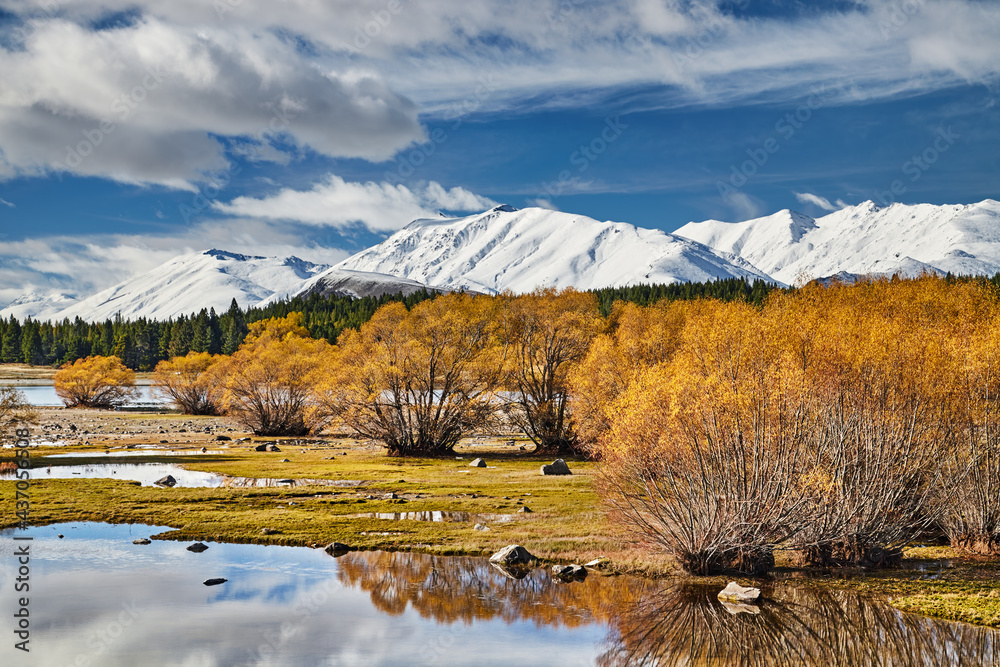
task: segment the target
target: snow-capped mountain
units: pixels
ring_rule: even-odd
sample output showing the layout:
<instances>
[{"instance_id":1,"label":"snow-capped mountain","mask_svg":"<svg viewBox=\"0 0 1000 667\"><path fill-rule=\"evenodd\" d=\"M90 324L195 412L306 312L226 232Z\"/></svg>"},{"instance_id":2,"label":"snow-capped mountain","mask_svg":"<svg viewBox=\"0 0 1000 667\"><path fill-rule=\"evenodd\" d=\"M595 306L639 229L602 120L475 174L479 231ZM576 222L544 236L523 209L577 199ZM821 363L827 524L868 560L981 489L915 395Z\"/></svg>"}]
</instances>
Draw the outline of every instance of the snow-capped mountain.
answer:
<instances>
[{"instance_id":1,"label":"snow-capped mountain","mask_svg":"<svg viewBox=\"0 0 1000 667\"><path fill-rule=\"evenodd\" d=\"M801 278L811 279L843 274L847 275L894 274L913 276L923 272L988 275L1000 272L1000 202L988 199L976 204L966 205L895 204L882 208L870 201L815 219L787 210L768 216L737 223L728 223L713 220L689 223L674 233L722 251L738 255L777 281L790 284Z\"/></svg>"},{"instance_id":2,"label":"snow-capped mountain","mask_svg":"<svg viewBox=\"0 0 1000 667\"><path fill-rule=\"evenodd\" d=\"M432 290L439 289L411 280L378 273L341 269L333 267L308 279L288 292L277 292L263 301L259 305L264 306L282 300L299 296L308 296L317 293L325 297L333 296L358 298L369 297L379 297L384 295L401 293L406 296L424 289Z\"/></svg>"},{"instance_id":3,"label":"snow-capped mountain","mask_svg":"<svg viewBox=\"0 0 1000 667\"><path fill-rule=\"evenodd\" d=\"M35 320L47 320L57 313L73 305L78 299L74 296L61 293L43 294L28 292L18 297L0 310L0 318L9 318L13 316L22 322L29 317Z\"/></svg>"},{"instance_id":4,"label":"snow-capped mountain","mask_svg":"<svg viewBox=\"0 0 1000 667\"><path fill-rule=\"evenodd\" d=\"M644 283L668 283L737 277L769 279L765 275L740 258L658 230L639 228L627 223L602 222L583 216L537 208L518 210L508 206L499 206L487 212L462 218L421 219L414 221L379 244L340 262L335 268L391 274L430 285L490 293L503 291L526 292L542 287L575 287L581 290Z\"/></svg>"},{"instance_id":5,"label":"snow-capped mountain","mask_svg":"<svg viewBox=\"0 0 1000 667\"><path fill-rule=\"evenodd\" d=\"M255 305L275 293L292 291L306 280L326 270L328 266L311 263L293 256L285 258L250 256L215 249L177 257L155 268L96 294L54 314L52 319L74 318L78 316L89 321L102 321L120 314L123 319L147 318L160 320L198 312L204 308L214 308L219 312L226 311L234 298L243 307Z\"/></svg>"}]
</instances>

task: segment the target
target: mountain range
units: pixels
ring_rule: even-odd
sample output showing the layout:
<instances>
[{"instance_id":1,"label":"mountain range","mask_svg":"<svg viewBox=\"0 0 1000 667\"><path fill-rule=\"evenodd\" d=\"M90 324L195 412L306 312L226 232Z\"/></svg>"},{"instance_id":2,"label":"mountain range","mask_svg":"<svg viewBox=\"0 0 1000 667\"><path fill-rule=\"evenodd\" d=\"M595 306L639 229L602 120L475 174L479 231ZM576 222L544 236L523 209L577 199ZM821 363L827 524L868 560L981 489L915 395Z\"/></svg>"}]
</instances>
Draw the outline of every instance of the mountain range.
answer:
<instances>
[{"instance_id":1,"label":"mountain range","mask_svg":"<svg viewBox=\"0 0 1000 667\"><path fill-rule=\"evenodd\" d=\"M249 256L216 249L184 255L82 300L63 294L24 294L0 311L0 316L57 320L80 317L91 322L112 317L164 319L212 307L221 312L235 299L243 307L266 304L297 295L319 294L359 297L432 289L498 293L503 291L526 292L541 287L589 289L647 283L669 283L733 278L758 279L784 284L836 276L849 281L861 275L918 275L924 272L991 275L1000 272L1000 202L989 200L969 205L895 204L882 208L869 201L816 218L789 210L737 223L717 221L692 222L671 233L539 208L516 209L504 205L468 217L417 219L380 243L330 267L299 259Z\"/></svg>"}]
</instances>

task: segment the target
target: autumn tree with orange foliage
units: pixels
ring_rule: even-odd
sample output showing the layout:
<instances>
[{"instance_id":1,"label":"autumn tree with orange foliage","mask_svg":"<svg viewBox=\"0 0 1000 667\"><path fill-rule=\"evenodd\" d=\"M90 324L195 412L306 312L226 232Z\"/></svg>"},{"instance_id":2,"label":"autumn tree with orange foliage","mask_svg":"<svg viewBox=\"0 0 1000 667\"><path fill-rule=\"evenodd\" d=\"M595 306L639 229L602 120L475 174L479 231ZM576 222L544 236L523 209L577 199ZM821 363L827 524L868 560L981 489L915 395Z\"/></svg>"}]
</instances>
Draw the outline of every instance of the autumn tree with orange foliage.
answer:
<instances>
[{"instance_id":1,"label":"autumn tree with orange foliage","mask_svg":"<svg viewBox=\"0 0 1000 667\"><path fill-rule=\"evenodd\" d=\"M225 383L222 404L226 411L256 435L279 436L300 436L319 430L326 424L326 414L321 407L316 392L320 374L334 350L324 339L313 339L302 325L303 315L294 311L284 318L274 318L253 323L243 344L231 357L212 366L208 372L217 381Z\"/></svg>"},{"instance_id":2,"label":"autumn tree with orange foliage","mask_svg":"<svg viewBox=\"0 0 1000 667\"><path fill-rule=\"evenodd\" d=\"M996 420L1000 410L1000 343L996 295L984 285L926 276L916 280L870 280L854 285L808 286L793 293L773 294L761 310L742 305L696 302L687 305L676 349L667 359L630 373L616 370L628 356L620 331L600 341L612 362L588 358L580 368L590 373L577 387L595 386L594 377L611 377L620 384L593 402L608 426L597 429L597 448L605 463L602 472L604 496L635 537L675 554L687 571L704 573L732 567L750 572L767 568L773 549L793 549L806 564L879 566L898 562L904 545L937 524L943 526L957 548L994 553L1000 543L1000 462Z\"/></svg>"},{"instance_id":3,"label":"autumn tree with orange foliage","mask_svg":"<svg viewBox=\"0 0 1000 667\"><path fill-rule=\"evenodd\" d=\"M94 356L76 360L73 364L63 364L53 377L55 391L68 407L79 407L111 409L122 406L139 395L135 385L135 373L123 365L118 357Z\"/></svg>"},{"instance_id":4,"label":"autumn tree with orange foliage","mask_svg":"<svg viewBox=\"0 0 1000 667\"><path fill-rule=\"evenodd\" d=\"M195 415L216 415L219 411L224 387L217 376L209 371L213 366L223 360L222 355L212 355L206 352L190 352L188 355L162 361L157 364L153 376L153 385L156 391L165 397L169 397L184 414Z\"/></svg>"},{"instance_id":5,"label":"autumn tree with orange foliage","mask_svg":"<svg viewBox=\"0 0 1000 667\"><path fill-rule=\"evenodd\" d=\"M501 334L506 360L504 383L509 392L507 413L512 423L521 429L536 444L536 452L563 455L576 453L578 438L568 405L569 394L568 377L573 368L586 354L593 339L603 330L604 323L599 313L596 297L592 294L568 290L557 292L552 288L525 295L504 297Z\"/></svg>"},{"instance_id":6,"label":"autumn tree with orange foliage","mask_svg":"<svg viewBox=\"0 0 1000 667\"><path fill-rule=\"evenodd\" d=\"M327 378L320 386L324 407L356 435L383 443L390 455L451 453L455 445L472 430L488 428L495 416L497 390L502 366L495 333L496 301L490 297L450 294L417 304L410 312L400 302L383 306L362 328L343 333Z\"/></svg>"},{"instance_id":7,"label":"autumn tree with orange foliage","mask_svg":"<svg viewBox=\"0 0 1000 667\"><path fill-rule=\"evenodd\" d=\"M597 454L596 444L609 431L614 413L613 403L647 369L670 359L680 345L681 333L689 307L688 302L664 301L648 307L641 307L632 303L618 302L614 304L606 326L607 332L598 335L592 342L585 356L571 371L568 379L571 405L575 416L580 444L591 455Z\"/></svg>"},{"instance_id":8,"label":"autumn tree with orange foliage","mask_svg":"<svg viewBox=\"0 0 1000 667\"><path fill-rule=\"evenodd\" d=\"M773 548L795 536L808 520L806 495L797 485L800 471L808 467L815 438L810 404L814 394L784 355L779 338L759 312L746 304L700 301L686 315L680 346L672 358L641 373L614 403L610 431L601 439L601 492L623 526L644 543L672 554L687 572L706 575L726 568L761 574L774 566Z\"/></svg>"}]
</instances>

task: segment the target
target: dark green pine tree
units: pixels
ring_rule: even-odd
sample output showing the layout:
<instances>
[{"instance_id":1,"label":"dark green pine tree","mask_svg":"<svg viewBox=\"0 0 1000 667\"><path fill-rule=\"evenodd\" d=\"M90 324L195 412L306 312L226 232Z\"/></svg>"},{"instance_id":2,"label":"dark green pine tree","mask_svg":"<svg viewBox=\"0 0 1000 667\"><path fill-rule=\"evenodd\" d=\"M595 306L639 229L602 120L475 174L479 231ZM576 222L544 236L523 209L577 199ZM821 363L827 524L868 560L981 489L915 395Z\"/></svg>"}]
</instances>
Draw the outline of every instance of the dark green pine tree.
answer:
<instances>
[{"instance_id":1,"label":"dark green pine tree","mask_svg":"<svg viewBox=\"0 0 1000 667\"><path fill-rule=\"evenodd\" d=\"M220 319L213 306L210 310L208 318L208 341L207 352L214 355L220 353L222 349L222 333Z\"/></svg>"},{"instance_id":2,"label":"dark green pine tree","mask_svg":"<svg viewBox=\"0 0 1000 667\"><path fill-rule=\"evenodd\" d=\"M231 303L230 307L226 314L222 319L225 321L221 344L221 350L222 354L229 355L233 354L239 347L243 340L247 332L247 327L243 313L234 297Z\"/></svg>"},{"instance_id":3,"label":"dark green pine tree","mask_svg":"<svg viewBox=\"0 0 1000 667\"><path fill-rule=\"evenodd\" d=\"M43 352L41 335L40 337L38 323L33 321L29 318L25 323L22 331L21 342L22 357L25 364L38 365L45 363L45 357Z\"/></svg>"},{"instance_id":4,"label":"dark green pine tree","mask_svg":"<svg viewBox=\"0 0 1000 667\"><path fill-rule=\"evenodd\" d=\"M7 363L20 363L23 359L23 353L21 347L21 326L17 319L12 316L5 330L0 348L0 361Z\"/></svg>"}]
</instances>

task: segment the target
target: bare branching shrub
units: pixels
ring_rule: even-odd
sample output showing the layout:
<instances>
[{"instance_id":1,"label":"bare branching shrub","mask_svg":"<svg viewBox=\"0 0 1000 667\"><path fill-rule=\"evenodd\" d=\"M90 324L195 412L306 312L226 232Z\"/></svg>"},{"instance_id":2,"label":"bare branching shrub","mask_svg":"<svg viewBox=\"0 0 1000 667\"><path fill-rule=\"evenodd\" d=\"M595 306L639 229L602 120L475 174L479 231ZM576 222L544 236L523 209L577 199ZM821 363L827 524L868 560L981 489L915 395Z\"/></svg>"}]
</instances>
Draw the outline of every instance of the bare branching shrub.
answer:
<instances>
[{"instance_id":1,"label":"bare branching shrub","mask_svg":"<svg viewBox=\"0 0 1000 667\"><path fill-rule=\"evenodd\" d=\"M37 422L37 411L28 403L24 394L12 387L0 387L0 438L6 437L11 432L20 426Z\"/></svg>"},{"instance_id":2,"label":"bare branching shrub","mask_svg":"<svg viewBox=\"0 0 1000 667\"><path fill-rule=\"evenodd\" d=\"M941 525L954 547L967 552L995 555L1000 553L1000 320L991 314L964 339L956 342L965 359L960 374L960 433L956 445L942 460L947 482L936 499Z\"/></svg>"},{"instance_id":3,"label":"bare branching shrub","mask_svg":"<svg viewBox=\"0 0 1000 667\"><path fill-rule=\"evenodd\" d=\"M548 289L521 296L504 298L501 333L506 359L504 384L508 391L507 414L512 423L529 436L536 446L536 451L559 455L576 453L578 440L575 425L568 406L569 398L568 377L574 366L584 357L593 339L605 324L599 314L595 295L568 290L560 292Z\"/></svg>"},{"instance_id":4,"label":"bare branching shrub","mask_svg":"<svg viewBox=\"0 0 1000 667\"><path fill-rule=\"evenodd\" d=\"M609 436L602 440L602 492L623 524L644 542L674 555L685 571L705 575L725 568L760 574L773 566L773 549L801 531L808 519L807 497L798 482L802 470L808 465L814 427L808 388L788 366L765 320L749 305L702 302L696 312L689 313L681 348L671 361L647 370L616 403L616 413Z\"/></svg>"},{"instance_id":5,"label":"bare branching shrub","mask_svg":"<svg viewBox=\"0 0 1000 667\"><path fill-rule=\"evenodd\" d=\"M208 372L211 367L223 359L221 355L212 355L206 352L190 352L188 355L158 362L153 375L154 390L165 397L169 397L184 414L195 415L214 415L219 413L224 386L215 375Z\"/></svg>"},{"instance_id":6,"label":"bare branching shrub","mask_svg":"<svg viewBox=\"0 0 1000 667\"><path fill-rule=\"evenodd\" d=\"M111 409L124 405L139 395L135 385L135 373L124 366L118 357L94 356L76 360L73 364L64 364L53 377L56 392L68 407L79 407Z\"/></svg>"}]
</instances>

